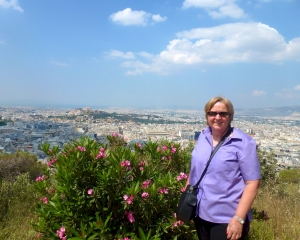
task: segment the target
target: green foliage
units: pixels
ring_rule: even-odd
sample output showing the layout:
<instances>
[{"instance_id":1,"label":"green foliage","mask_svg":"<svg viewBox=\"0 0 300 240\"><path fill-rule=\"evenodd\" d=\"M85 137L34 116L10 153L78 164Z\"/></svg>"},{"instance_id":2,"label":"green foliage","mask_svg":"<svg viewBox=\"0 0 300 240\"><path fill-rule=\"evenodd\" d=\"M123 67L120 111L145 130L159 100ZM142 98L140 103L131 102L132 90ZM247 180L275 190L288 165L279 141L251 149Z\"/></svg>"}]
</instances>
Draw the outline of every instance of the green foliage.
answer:
<instances>
[{"instance_id":1,"label":"green foliage","mask_svg":"<svg viewBox=\"0 0 300 240\"><path fill-rule=\"evenodd\" d=\"M192 225L183 224L175 219L174 214L182 188L185 184L187 176L185 174L189 169L191 153L181 149L180 145L170 142L148 142L143 145L136 144L133 148L125 145L125 140L116 134L108 136L109 146L103 146L88 138L82 138L66 144L62 149L54 148L50 149L49 143L42 146L42 150L49 155L48 167L45 171L45 175L38 178L36 184L39 194L36 210L38 220L33 222L33 226L43 239L82 239L192 239L196 236Z\"/></svg>"},{"instance_id":2,"label":"green foliage","mask_svg":"<svg viewBox=\"0 0 300 240\"><path fill-rule=\"evenodd\" d=\"M277 161L273 152L267 152L258 148L258 157L260 162L261 172L261 183L262 185L267 184L275 184L277 180Z\"/></svg>"},{"instance_id":3,"label":"green foliage","mask_svg":"<svg viewBox=\"0 0 300 240\"><path fill-rule=\"evenodd\" d=\"M17 151L15 154L0 153L0 180L14 181L19 174L29 173L29 177L32 181L33 180L38 176L42 174L44 166L40 163L37 160L36 156L26 152Z\"/></svg>"},{"instance_id":4,"label":"green foliage","mask_svg":"<svg viewBox=\"0 0 300 240\"><path fill-rule=\"evenodd\" d=\"M300 169L298 168L294 168L296 169L292 169L282 170L279 174L279 176L280 182L291 183L300 183Z\"/></svg>"}]
</instances>

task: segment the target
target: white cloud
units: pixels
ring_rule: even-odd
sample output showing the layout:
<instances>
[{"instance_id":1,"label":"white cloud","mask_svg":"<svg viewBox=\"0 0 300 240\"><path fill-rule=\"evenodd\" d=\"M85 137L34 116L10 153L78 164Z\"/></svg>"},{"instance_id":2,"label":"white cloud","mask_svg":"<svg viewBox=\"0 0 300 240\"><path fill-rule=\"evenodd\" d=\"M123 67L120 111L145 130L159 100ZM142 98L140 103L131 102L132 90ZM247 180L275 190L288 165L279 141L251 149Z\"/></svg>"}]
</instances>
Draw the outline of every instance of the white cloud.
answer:
<instances>
[{"instance_id":1,"label":"white cloud","mask_svg":"<svg viewBox=\"0 0 300 240\"><path fill-rule=\"evenodd\" d=\"M133 59L135 58L135 54L131 52L126 52L126 53L119 51L115 50L111 50L109 54L112 58L113 57L128 59Z\"/></svg>"},{"instance_id":2,"label":"white cloud","mask_svg":"<svg viewBox=\"0 0 300 240\"><path fill-rule=\"evenodd\" d=\"M229 17L234 18L241 18L246 16L245 12L240 7L235 4L236 0L185 0L183 3L183 8L185 9L193 7L198 8L203 8L211 17L216 19L219 18Z\"/></svg>"},{"instance_id":3,"label":"white cloud","mask_svg":"<svg viewBox=\"0 0 300 240\"><path fill-rule=\"evenodd\" d=\"M19 5L18 0L0 0L0 7L5 8L13 8L13 9L21 12L25 12L24 11Z\"/></svg>"},{"instance_id":4,"label":"white cloud","mask_svg":"<svg viewBox=\"0 0 300 240\"><path fill-rule=\"evenodd\" d=\"M162 22L166 20L168 18L166 17L162 17L158 14L156 15L152 15L152 20L155 22Z\"/></svg>"},{"instance_id":5,"label":"white cloud","mask_svg":"<svg viewBox=\"0 0 300 240\"><path fill-rule=\"evenodd\" d=\"M244 11L236 5L234 4L230 4L232 5L226 5L222 6L216 11L217 10L208 11L209 14L212 18L217 19L223 18L228 16L233 18L238 19L244 17L245 15Z\"/></svg>"},{"instance_id":6,"label":"white cloud","mask_svg":"<svg viewBox=\"0 0 300 240\"><path fill-rule=\"evenodd\" d=\"M295 97L295 96L291 90L289 89L283 88L285 89L283 89L279 92L275 93L275 96L282 99L290 99Z\"/></svg>"},{"instance_id":7,"label":"white cloud","mask_svg":"<svg viewBox=\"0 0 300 240\"><path fill-rule=\"evenodd\" d=\"M275 93L275 96L282 99L299 99L300 97L298 90L299 91L300 91L300 84L291 89L287 88L284 88L280 90L281 91Z\"/></svg>"},{"instance_id":8,"label":"white cloud","mask_svg":"<svg viewBox=\"0 0 300 240\"><path fill-rule=\"evenodd\" d=\"M62 62L52 61L48 62L53 65L64 67L70 66L70 64Z\"/></svg>"},{"instance_id":9,"label":"white cloud","mask_svg":"<svg viewBox=\"0 0 300 240\"><path fill-rule=\"evenodd\" d=\"M130 8L129 8L124 9L124 10L111 14L109 18L114 22L119 24L128 26L129 25L141 25L143 26L148 24L151 18L153 22L161 22L166 20L168 18L160 16L159 14L153 15L150 13L143 11L135 11Z\"/></svg>"},{"instance_id":10,"label":"white cloud","mask_svg":"<svg viewBox=\"0 0 300 240\"><path fill-rule=\"evenodd\" d=\"M153 54L146 52L142 51L144 52L139 52L138 54L143 57L149 59L151 59L155 56Z\"/></svg>"},{"instance_id":11,"label":"white cloud","mask_svg":"<svg viewBox=\"0 0 300 240\"><path fill-rule=\"evenodd\" d=\"M278 64L287 61L300 61L300 38L295 38L288 42L286 42L281 34L275 29L261 23L231 23L209 28L197 28L177 33L177 38L170 41L163 51L146 60L150 62L145 65L137 65L133 66L129 64L123 66L129 68L139 69L143 72L155 72L161 74L171 72L179 67L188 65L197 67L202 67L207 64L227 64L243 62L262 62ZM141 57L145 57L147 54L136 53L136 58ZM146 59L136 60L143 62Z\"/></svg>"},{"instance_id":12,"label":"white cloud","mask_svg":"<svg viewBox=\"0 0 300 240\"><path fill-rule=\"evenodd\" d=\"M253 96L261 96L266 95L266 92L262 90L254 90L252 93Z\"/></svg>"}]
</instances>

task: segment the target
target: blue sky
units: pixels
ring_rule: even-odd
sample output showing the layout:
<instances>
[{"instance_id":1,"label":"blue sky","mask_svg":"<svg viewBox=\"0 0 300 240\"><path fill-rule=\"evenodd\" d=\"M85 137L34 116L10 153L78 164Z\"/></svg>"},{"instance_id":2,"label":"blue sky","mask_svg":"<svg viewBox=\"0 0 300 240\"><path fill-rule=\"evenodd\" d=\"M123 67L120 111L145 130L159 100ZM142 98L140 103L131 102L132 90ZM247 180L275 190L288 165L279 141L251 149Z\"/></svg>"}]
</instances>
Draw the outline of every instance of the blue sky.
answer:
<instances>
[{"instance_id":1,"label":"blue sky","mask_svg":"<svg viewBox=\"0 0 300 240\"><path fill-rule=\"evenodd\" d=\"M235 0L118 0L44 0L40 1L20 0L0 0L0 106L90 107L94 108L115 107L152 108L203 109L203 105L213 96L221 95L230 99L236 108L274 107L300 105L300 0L253 0L249 1Z\"/></svg>"}]
</instances>

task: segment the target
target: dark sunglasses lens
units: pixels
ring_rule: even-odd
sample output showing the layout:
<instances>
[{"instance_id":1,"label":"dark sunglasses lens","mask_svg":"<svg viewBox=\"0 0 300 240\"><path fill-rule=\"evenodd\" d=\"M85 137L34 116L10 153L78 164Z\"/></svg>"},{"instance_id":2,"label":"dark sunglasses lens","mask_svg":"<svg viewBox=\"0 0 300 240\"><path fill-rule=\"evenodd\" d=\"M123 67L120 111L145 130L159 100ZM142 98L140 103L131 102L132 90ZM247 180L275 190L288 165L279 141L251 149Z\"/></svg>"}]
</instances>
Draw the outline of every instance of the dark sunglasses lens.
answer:
<instances>
[{"instance_id":1,"label":"dark sunglasses lens","mask_svg":"<svg viewBox=\"0 0 300 240\"><path fill-rule=\"evenodd\" d=\"M211 116L212 117L217 115L219 113L215 112L208 112L208 116Z\"/></svg>"},{"instance_id":2,"label":"dark sunglasses lens","mask_svg":"<svg viewBox=\"0 0 300 240\"><path fill-rule=\"evenodd\" d=\"M227 112L215 112L211 111L207 113L209 115L207 116L213 117L217 116L218 113L220 117L226 117L230 114Z\"/></svg>"},{"instance_id":3,"label":"dark sunglasses lens","mask_svg":"<svg viewBox=\"0 0 300 240\"><path fill-rule=\"evenodd\" d=\"M227 112L221 112L218 114L222 117L225 117L229 115Z\"/></svg>"}]
</instances>

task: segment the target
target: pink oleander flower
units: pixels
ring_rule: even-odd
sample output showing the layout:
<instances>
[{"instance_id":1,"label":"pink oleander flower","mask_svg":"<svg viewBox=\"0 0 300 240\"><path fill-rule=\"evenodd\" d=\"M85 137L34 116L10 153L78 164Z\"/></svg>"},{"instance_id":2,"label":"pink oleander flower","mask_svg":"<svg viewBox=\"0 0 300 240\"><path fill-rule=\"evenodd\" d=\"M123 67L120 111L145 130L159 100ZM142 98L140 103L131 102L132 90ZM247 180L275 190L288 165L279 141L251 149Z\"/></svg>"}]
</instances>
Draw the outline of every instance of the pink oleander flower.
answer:
<instances>
[{"instance_id":1,"label":"pink oleander flower","mask_svg":"<svg viewBox=\"0 0 300 240\"><path fill-rule=\"evenodd\" d=\"M66 240L65 229L65 227L63 226L58 230L56 232L58 237L62 240Z\"/></svg>"},{"instance_id":2,"label":"pink oleander flower","mask_svg":"<svg viewBox=\"0 0 300 240\"><path fill-rule=\"evenodd\" d=\"M111 136L116 137L120 136L119 135L118 133L112 133Z\"/></svg>"},{"instance_id":3,"label":"pink oleander flower","mask_svg":"<svg viewBox=\"0 0 300 240\"><path fill-rule=\"evenodd\" d=\"M141 172L143 169L143 167L138 168L140 169Z\"/></svg>"},{"instance_id":4,"label":"pink oleander flower","mask_svg":"<svg viewBox=\"0 0 300 240\"><path fill-rule=\"evenodd\" d=\"M43 204L48 204L48 198L46 197L42 197L39 199L45 203Z\"/></svg>"},{"instance_id":5,"label":"pink oleander flower","mask_svg":"<svg viewBox=\"0 0 300 240\"><path fill-rule=\"evenodd\" d=\"M38 233L37 236L37 238L41 238L42 237L42 233Z\"/></svg>"},{"instance_id":6,"label":"pink oleander flower","mask_svg":"<svg viewBox=\"0 0 300 240\"><path fill-rule=\"evenodd\" d=\"M125 194L123 197L123 198L127 203L127 204L131 205L129 204L133 203L134 197L132 194L129 198L128 195Z\"/></svg>"},{"instance_id":7,"label":"pink oleander flower","mask_svg":"<svg viewBox=\"0 0 300 240\"><path fill-rule=\"evenodd\" d=\"M181 172L180 172L179 176L178 176L175 178L179 181L183 179L187 179L188 177L185 173Z\"/></svg>"},{"instance_id":8,"label":"pink oleander flower","mask_svg":"<svg viewBox=\"0 0 300 240\"><path fill-rule=\"evenodd\" d=\"M166 160L167 159L164 155L162 158L162 160Z\"/></svg>"},{"instance_id":9,"label":"pink oleander flower","mask_svg":"<svg viewBox=\"0 0 300 240\"><path fill-rule=\"evenodd\" d=\"M185 187L182 187L181 190L181 192L184 192L185 191Z\"/></svg>"},{"instance_id":10,"label":"pink oleander flower","mask_svg":"<svg viewBox=\"0 0 300 240\"><path fill-rule=\"evenodd\" d=\"M149 193L145 192L144 192L141 194L142 198L148 198L149 197Z\"/></svg>"},{"instance_id":11,"label":"pink oleander flower","mask_svg":"<svg viewBox=\"0 0 300 240\"><path fill-rule=\"evenodd\" d=\"M157 151L160 151L160 147L157 147Z\"/></svg>"},{"instance_id":12,"label":"pink oleander flower","mask_svg":"<svg viewBox=\"0 0 300 240\"><path fill-rule=\"evenodd\" d=\"M139 166L144 166L145 164L144 160L143 162L142 160L139 164Z\"/></svg>"},{"instance_id":13,"label":"pink oleander flower","mask_svg":"<svg viewBox=\"0 0 300 240\"><path fill-rule=\"evenodd\" d=\"M184 223L180 220L176 221L173 223L174 228L175 227L184 225L182 224Z\"/></svg>"},{"instance_id":14,"label":"pink oleander flower","mask_svg":"<svg viewBox=\"0 0 300 240\"><path fill-rule=\"evenodd\" d=\"M168 188L166 187L162 187L164 188L159 188L158 191L162 194L168 194Z\"/></svg>"},{"instance_id":15,"label":"pink oleander flower","mask_svg":"<svg viewBox=\"0 0 300 240\"><path fill-rule=\"evenodd\" d=\"M44 175L40 176L36 178L36 182L42 181L46 179L46 177L47 176Z\"/></svg>"},{"instance_id":16,"label":"pink oleander flower","mask_svg":"<svg viewBox=\"0 0 300 240\"><path fill-rule=\"evenodd\" d=\"M83 152L87 150L83 147L81 146L79 146L77 147L79 151Z\"/></svg>"},{"instance_id":17,"label":"pink oleander flower","mask_svg":"<svg viewBox=\"0 0 300 240\"><path fill-rule=\"evenodd\" d=\"M138 148L142 148L142 145L140 143L136 143L136 145Z\"/></svg>"},{"instance_id":18,"label":"pink oleander flower","mask_svg":"<svg viewBox=\"0 0 300 240\"><path fill-rule=\"evenodd\" d=\"M105 158L107 155L104 148L101 147L99 150L98 155L97 153L96 159L103 158Z\"/></svg>"},{"instance_id":19,"label":"pink oleander flower","mask_svg":"<svg viewBox=\"0 0 300 240\"><path fill-rule=\"evenodd\" d=\"M125 236L124 240L130 240L130 238L126 237Z\"/></svg>"},{"instance_id":20,"label":"pink oleander flower","mask_svg":"<svg viewBox=\"0 0 300 240\"><path fill-rule=\"evenodd\" d=\"M87 195L92 195L93 193L93 189L88 189L87 193L89 194Z\"/></svg>"},{"instance_id":21,"label":"pink oleander flower","mask_svg":"<svg viewBox=\"0 0 300 240\"><path fill-rule=\"evenodd\" d=\"M48 161L47 164L48 167L52 166L57 160L56 159L52 159Z\"/></svg>"},{"instance_id":22,"label":"pink oleander flower","mask_svg":"<svg viewBox=\"0 0 300 240\"><path fill-rule=\"evenodd\" d=\"M125 211L125 215L126 215L128 220L132 223L135 222L135 217L134 219L133 212L132 211L126 212L128 211Z\"/></svg>"},{"instance_id":23,"label":"pink oleander flower","mask_svg":"<svg viewBox=\"0 0 300 240\"><path fill-rule=\"evenodd\" d=\"M132 170L131 164L129 160L124 160L126 161L123 161L120 163L121 167L125 167L129 170Z\"/></svg>"},{"instance_id":24,"label":"pink oleander flower","mask_svg":"<svg viewBox=\"0 0 300 240\"><path fill-rule=\"evenodd\" d=\"M52 149L50 149L49 152L52 153Z\"/></svg>"},{"instance_id":25,"label":"pink oleander flower","mask_svg":"<svg viewBox=\"0 0 300 240\"><path fill-rule=\"evenodd\" d=\"M142 183L142 188L146 189L147 187L148 189L149 184L150 186L151 180L149 179L145 181Z\"/></svg>"},{"instance_id":26,"label":"pink oleander flower","mask_svg":"<svg viewBox=\"0 0 300 240\"><path fill-rule=\"evenodd\" d=\"M164 145L163 147L162 145L162 150L167 150L168 148L168 147Z\"/></svg>"},{"instance_id":27,"label":"pink oleander flower","mask_svg":"<svg viewBox=\"0 0 300 240\"><path fill-rule=\"evenodd\" d=\"M175 153L177 149L173 147L172 146L171 151L173 154Z\"/></svg>"},{"instance_id":28,"label":"pink oleander flower","mask_svg":"<svg viewBox=\"0 0 300 240\"><path fill-rule=\"evenodd\" d=\"M168 159L171 160L171 156L169 154Z\"/></svg>"}]
</instances>

